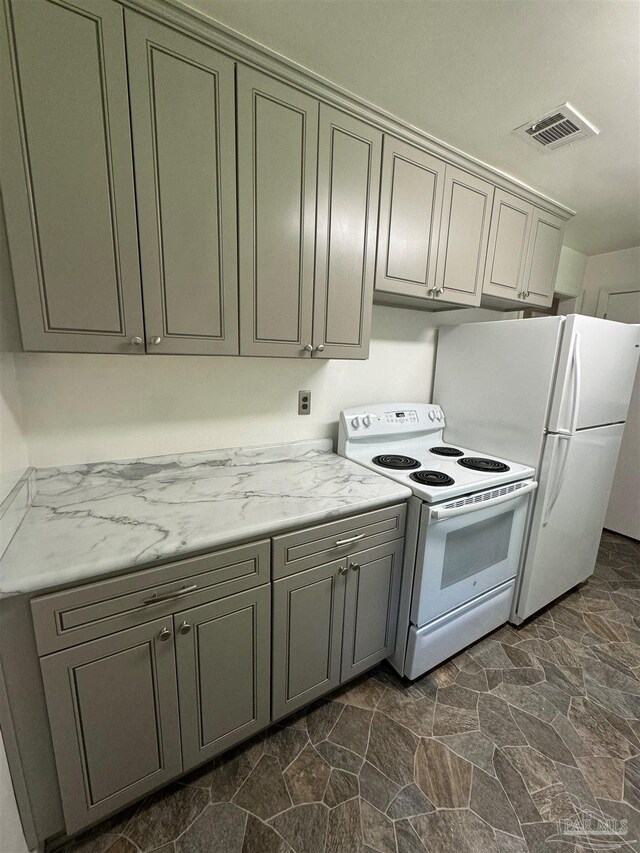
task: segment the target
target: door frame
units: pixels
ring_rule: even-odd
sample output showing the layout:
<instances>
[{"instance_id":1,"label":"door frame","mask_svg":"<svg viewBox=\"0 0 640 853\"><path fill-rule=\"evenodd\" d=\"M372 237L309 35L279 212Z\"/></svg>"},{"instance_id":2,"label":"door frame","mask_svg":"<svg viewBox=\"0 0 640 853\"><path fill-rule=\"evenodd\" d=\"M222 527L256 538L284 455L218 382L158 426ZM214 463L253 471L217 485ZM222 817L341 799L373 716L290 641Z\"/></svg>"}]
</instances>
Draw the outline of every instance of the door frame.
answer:
<instances>
[{"instance_id":1,"label":"door frame","mask_svg":"<svg viewBox=\"0 0 640 853\"><path fill-rule=\"evenodd\" d=\"M608 301L611 296L637 292L640 294L640 278L635 282L631 282L610 286L612 287L602 286L599 290L596 310L594 316L605 319L607 318L607 313Z\"/></svg>"}]
</instances>

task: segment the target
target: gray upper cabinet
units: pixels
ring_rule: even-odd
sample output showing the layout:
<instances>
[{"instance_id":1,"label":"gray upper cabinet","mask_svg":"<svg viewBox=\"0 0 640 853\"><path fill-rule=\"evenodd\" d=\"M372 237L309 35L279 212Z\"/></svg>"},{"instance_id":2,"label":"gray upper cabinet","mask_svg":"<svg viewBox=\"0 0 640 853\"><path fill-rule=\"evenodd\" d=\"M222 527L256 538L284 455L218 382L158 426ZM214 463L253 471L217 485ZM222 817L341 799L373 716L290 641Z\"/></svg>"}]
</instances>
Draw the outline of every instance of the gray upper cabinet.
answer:
<instances>
[{"instance_id":1,"label":"gray upper cabinet","mask_svg":"<svg viewBox=\"0 0 640 853\"><path fill-rule=\"evenodd\" d=\"M520 300L529 306L548 307L552 301L565 224L563 220L503 190L496 190L492 216L488 250L482 295L495 296L510 300Z\"/></svg>"},{"instance_id":2,"label":"gray upper cabinet","mask_svg":"<svg viewBox=\"0 0 640 853\"><path fill-rule=\"evenodd\" d=\"M375 257L382 134L368 125L322 103L320 109L315 283L314 300L313 356L328 358L367 358L369 350Z\"/></svg>"},{"instance_id":3,"label":"gray upper cabinet","mask_svg":"<svg viewBox=\"0 0 640 853\"><path fill-rule=\"evenodd\" d=\"M445 162L423 151L389 136L385 136L380 197L377 263L375 286L376 291L426 299L435 286L437 245L439 237L445 174Z\"/></svg>"},{"instance_id":4,"label":"gray upper cabinet","mask_svg":"<svg viewBox=\"0 0 640 853\"><path fill-rule=\"evenodd\" d=\"M487 182L447 163L444 184L444 192L435 281L434 298L450 303L468 306L476 306L480 304L489 233L494 187Z\"/></svg>"},{"instance_id":5,"label":"gray upper cabinet","mask_svg":"<svg viewBox=\"0 0 640 853\"><path fill-rule=\"evenodd\" d=\"M234 62L205 45L127 9L125 18L144 305L148 353L203 354L238 354L238 338Z\"/></svg>"},{"instance_id":6,"label":"gray upper cabinet","mask_svg":"<svg viewBox=\"0 0 640 853\"><path fill-rule=\"evenodd\" d=\"M311 356L312 326L318 129L319 102L294 88L244 66L237 68L240 312L240 350L242 355L287 356Z\"/></svg>"},{"instance_id":7,"label":"gray upper cabinet","mask_svg":"<svg viewBox=\"0 0 640 853\"><path fill-rule=\"evenodd\" d=\"M214 756L266 726L270 719L270 616L271 602L270 585L265 585L174 615L184 771Z\"/></svg>"},{"instance_id":8,"label":"gray upper cabinet","mask_svg":"<svg viewBox=\"0 0 640 853\"><path fill-rule=\"evenodd\" d=\"M564 221L547 212L535 207L525 270L525 284L523 296L527 304L543 307L548 307L552 303L564 231Z\"/></svg>"},{"instance_id":9,"label":"gray upper cabinet","mask_svg":"<svg viewBox=\"0 0 640 853\"><path fill-rule=\"evenodd\" d=\"M2 98L3 151L2 186L9 244L24 348L29 350L125 353L144 351L131 340L144 338L140 286L122 9L118 4L92 0L32 0L7 4L5 11L9 18L10 50L0 49L3 86L13 86L13 92Z\"/></svg>"},{"instance_id":10,"label":"gray upper cabinet","mask_svg":"<svg viewBox=\"0 0 640 853\"><path fill-rule=\"evenodd\" d=\"M483 294L512 300L519 298L524 289L526 259L534 212L533 205L518 198L498 188L495 192L483 289Z\"/></svg>"},{"instance_id":11,"label":"gray upper cabinet","mask_svg":"<svg viewBox=\"0 0 640 853\"><path fill-rule=\"evenodd\" d=\"M404 540L398 541L356 554L349 558L344 615L341 679L346 680L364 671L393 654L395 647Z\"/></svg>"},{"instance_id":12,"label":"gray upper cabinet","mask_svg":"<svg viewBox=\"0 0 640 853\"><path fill-rule=\"evenodd\" d=\"M337 686L340 682L341 650L346 564L344 560L329 563L275 581L273 585L273 657L272 680L272 719L277 719L306 704Z\"/></svg>"},{"instance_id":13,"label":"gray upper cabinet","mask_svg":"<svg viewBox=\"0 0 640 853\"><path fill-rule=\"evenodd\" d=\"M170 619L161 619L56 653L40 659L67 832L72 833L104 817L179 774L182 768L172 624Z\"/></svg>"}]
</instances>

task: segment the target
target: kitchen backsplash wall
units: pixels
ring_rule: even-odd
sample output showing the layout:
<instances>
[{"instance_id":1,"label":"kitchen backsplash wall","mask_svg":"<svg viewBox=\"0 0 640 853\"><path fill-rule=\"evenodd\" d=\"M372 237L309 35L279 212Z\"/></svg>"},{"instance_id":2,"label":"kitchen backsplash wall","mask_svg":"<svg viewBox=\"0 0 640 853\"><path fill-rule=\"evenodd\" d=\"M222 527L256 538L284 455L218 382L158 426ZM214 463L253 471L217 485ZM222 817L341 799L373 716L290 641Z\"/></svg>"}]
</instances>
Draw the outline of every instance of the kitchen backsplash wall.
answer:
<instances>
[{"instance_id":1,"label":"kitchen backsplash wall","mask_svg":"<svg viewBox=\"0 0 640 853\"><path fill-rule=\"evenodd\" d=\"M320 361L269 358L81 355L77 354L3 353L0 373L3 482L17 479L28 463L38 467L293 440L334 435L339 410L365 402L430 400L437 325L515 316L482 310L460 310L438 314L374 305L370 358L365 361ZM0 221L0 247L3 350L19 349L19 336L3 225ZM309 416L297 416L297 390L312 390L312 410Z\"/></svg>"},{"instance_id":2,"label":"kitchen backsplash wall","mask_svg":"<svg viewBox=\"0 0 640 853\"><path fill-rule=\"evenodd\" d=\"M32 465L43 466L246 445L333 435L338 413L343 407L378 401L430 400L435 353L436 323L500 318L505 315L487 311L458 311L436 317L423 312L374 306L370 359L363 361L314 361L287 359L159 356L137 357L101 355L21 354L15 357ZM311 389L312 408L309 416L297 416L297 390Z\"/></svg>"}]
</instances>

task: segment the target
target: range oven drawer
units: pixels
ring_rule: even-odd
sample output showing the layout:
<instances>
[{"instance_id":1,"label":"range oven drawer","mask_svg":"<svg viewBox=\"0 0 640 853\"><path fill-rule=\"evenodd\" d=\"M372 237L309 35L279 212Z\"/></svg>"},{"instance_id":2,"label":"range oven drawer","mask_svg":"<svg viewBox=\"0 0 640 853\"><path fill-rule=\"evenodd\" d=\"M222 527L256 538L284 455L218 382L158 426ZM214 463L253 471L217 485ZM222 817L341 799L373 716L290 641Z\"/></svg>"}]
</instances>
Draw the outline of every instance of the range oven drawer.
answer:
<instances>
[{"instance_id":1,"label":"range oven drawer","mask_svg":"<svg viewBox=\"0 0 640 853\"><path fill-rule=\"evenodd\" d=\"M515 579L485 593L474 600L420 628L415 625L410 626L404 669L404 675L410 679L414 679L424 674L451 656L490 633L508 621L514 593Z\"/></svg>"},{"instance_id":2,"label":"range oven drawer","mask_svg":"<svg viewBox=\"0 0 640 853\"><path fill-rule=\"evenodd\" d=\"M273 579L285 577L307 569L327 563L361 550L368 549L404 536L405 531L406 503L364 513L273 538Z\"/></svg>"}]
</instances>

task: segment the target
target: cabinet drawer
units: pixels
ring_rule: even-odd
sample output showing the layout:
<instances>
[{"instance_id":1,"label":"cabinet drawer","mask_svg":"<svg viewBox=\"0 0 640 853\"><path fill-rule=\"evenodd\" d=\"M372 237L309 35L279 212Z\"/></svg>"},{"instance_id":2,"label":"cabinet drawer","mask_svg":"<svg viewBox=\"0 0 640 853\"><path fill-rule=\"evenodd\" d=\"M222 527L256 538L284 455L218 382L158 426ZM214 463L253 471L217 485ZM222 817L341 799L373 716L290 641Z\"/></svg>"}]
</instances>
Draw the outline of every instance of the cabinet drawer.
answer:
<instances>
[{"instance_id":1,"label":"cabinet drawer","mask_svg":"<svg viewBox=\"0 0 640 853\"><path fill-rule=\"evenodd\" d=\"M387 542L404 536L406 511L406 504L400 504L395 506L369 512L273 538L273 578L281 578L340 558L349 554Z\"/></svg>"},{"instance_id":2,"label":"cabinet drawer","mask_svg":"<svg viewBox=\"0 0 640 853\"><path fill-rule=\"evenodd\" d=\"M209 602L265 583L270 580L269 540L259 542L175 562L161 566L34 598L31 603L38 653L42 655L113 633L180 610Z\"/></svg>"}]
</instances>

